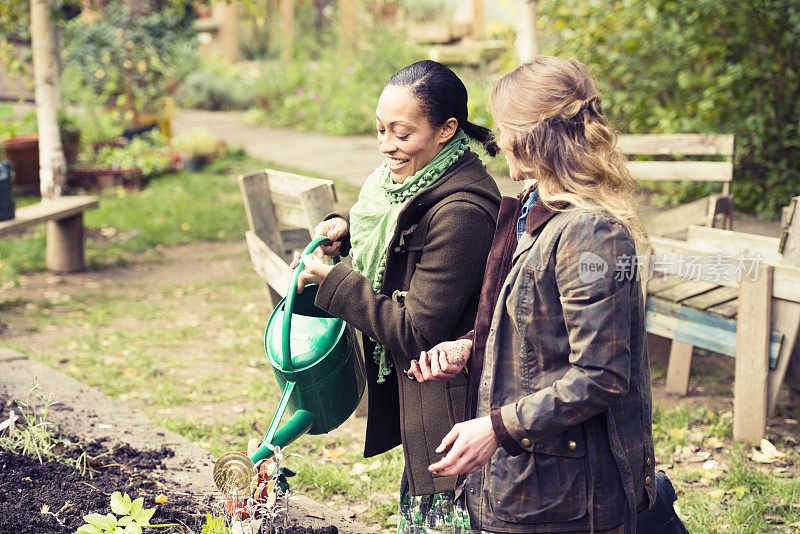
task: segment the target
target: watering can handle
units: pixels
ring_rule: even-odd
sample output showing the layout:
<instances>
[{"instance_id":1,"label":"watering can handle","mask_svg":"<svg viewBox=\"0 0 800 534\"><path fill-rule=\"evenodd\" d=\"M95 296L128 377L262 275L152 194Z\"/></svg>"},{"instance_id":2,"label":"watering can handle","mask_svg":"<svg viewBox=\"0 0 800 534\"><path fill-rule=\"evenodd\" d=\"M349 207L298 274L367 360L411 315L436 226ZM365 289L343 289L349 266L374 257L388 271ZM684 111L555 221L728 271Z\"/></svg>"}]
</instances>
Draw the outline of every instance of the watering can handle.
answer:
<instances>
[{"instance_id":1,"label":"watering can handle","mask_svg":"<svg viewBox=\"0 0 800 534\"><path fill-rule=\"evenodd\" d=\"M283 360L282 371L289 373L293 373L293 367L291 359L290 344L291 321L296 294L297 287L300 274L304 267L302 257L313 252L319 246L331 242L330 238L322 236L315 238L312 242L307 245L301 254L301 258L298 265L293 272L292 279L288 289L284 303L284 309L282 331L282 338ZM338 263L339 257L334 257L334 263Z\"/></svg>"}]
</instances>

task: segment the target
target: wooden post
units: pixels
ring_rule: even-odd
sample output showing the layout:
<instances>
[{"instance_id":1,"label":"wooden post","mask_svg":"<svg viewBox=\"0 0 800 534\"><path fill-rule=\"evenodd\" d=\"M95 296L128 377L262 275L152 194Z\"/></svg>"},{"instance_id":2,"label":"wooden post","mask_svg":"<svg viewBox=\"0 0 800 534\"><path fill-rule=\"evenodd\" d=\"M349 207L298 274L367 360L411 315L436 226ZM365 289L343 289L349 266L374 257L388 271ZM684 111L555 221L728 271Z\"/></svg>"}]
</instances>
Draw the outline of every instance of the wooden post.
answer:
<instances>
[{"instance_id":1,"label":"wooden post","mask_svg":"<svg viewBox=\"0 0 800 534\"><path fill-rule=\"evenodd\" d=\"M282 59L287 62L291 60L293 52L294 30L294 0L279 0L279 8L281 23L281 42L280 47Z\"/></svg>"},{"instance_id":2,"label":"wooden post","mask_svg":"<svg viewBox=\"0 0 800 534\"><path fill-rule=\"evenodd\" d=\"M799 335L800 325L800 304L783 300L776 299L773 305L772 312L775 318L772 328L784 334L784 342L778 357L777 368L771 371L769 377L769 415L774 414L777 398L791 361ZM780 264L785 266L800 267L800 196L793 198L784 213L783 220L783 229L779 249L781 256ZM789 377L789 389L795 391L800 388L800 384L794 383L793 377L800 378L800 372L793 369ZM792 367L800 365L796 360ZM790 395L794 397L797 393Z\"/></svg>"},{"instance_id":3,"label":"wooden post","mask_svg":"<svg viewBox=\"0 0 800 534\"><path fill-rule=\"evenodd\" d=\"M666 391L672 393L684 396L688 393L688 389L693 346L690 344L672 339L666 379Z\"/></svg>"},{"instance_id":4,"label":"wooden post","mask_svg":"<svg viewBox=\"0 0 800 534\"><path fill-rule=\"evenodd\" d=\"M217 40L220 57L227 62L235 62L239 60L240 53L239 46L239 26L238 9L235 2L223 1L217 1L212 6L212 17L218 24Z\"/></svg>"},{"instance_id":5,"label":"wooden post","mask_svg":"<svg viewBox=\"0 0 800 534\"><path fill-rule=\"evenodd\" d=\"M271 200L268 175L264 170L252 174L240 176L239 180L240 188L244 202L250 231L263 241L269 249L285 261L287 259L279 229L279 224ZM268 304L274 309L283 296L267 282Z\"/></svg>"},{"instance_id":6,"label":"wooden post","mask_svg":"<svg viewBox=\"0 0 800 534\"><path fill-rule=\"evenodd\" d=\"M84 265L83 236L83 218L81 213L67 218L47 222L46 253L46 265L49 270L55 272L73 272L83 269Z\"/></svg>"},{"instance_id":7,"label":"wooden post","mask_svg":"<svg viewBox=\"0 0 800 534\"><path fill-rule=\"evenodd\" d=\"M517 36L515 45L520 64L528 62L532 60L537 56L539 52L537 32L537 4L536 0L517 0L518 11L517 22Z\"/></svg>"},{"instance_id":8,"label":"wooden post","mask_svg":"<svg viewBox=\"0 0 800 534\"><path fill-rule=\"evenodd\" d=\"M472 38L475 40L482 40L485 36L485 25L486 21L485 10L485 0L472 0L473 13L472 34Z\"/></svg>"},{"instance_id":9,"label":"wooden post","mask_svg":"<svg viewBox=\"0 0 800 534\"><path fill-rule=\"evenodd\" d=\"M350 49L355 48L356 42L356 8L354 0L338 0L339 14L339 25L342 41L345 46Z\"/></svg>"},{"instance_id":10,"label":"wooden post","mask_svg":"<svg viewBox=\"0 0 800 534\"><path fill-rule=\"evenodd\" d=\"M735 365L734 406L734 423L733 428L734 440L757 442L765 436L767 416L767 380L769 369L769 342L771 330L771 315L773 267L768 265L761 265L755 280L745 279L741 282L738 302L737 329L737 343Z\"/></svg>"}]
</instances>

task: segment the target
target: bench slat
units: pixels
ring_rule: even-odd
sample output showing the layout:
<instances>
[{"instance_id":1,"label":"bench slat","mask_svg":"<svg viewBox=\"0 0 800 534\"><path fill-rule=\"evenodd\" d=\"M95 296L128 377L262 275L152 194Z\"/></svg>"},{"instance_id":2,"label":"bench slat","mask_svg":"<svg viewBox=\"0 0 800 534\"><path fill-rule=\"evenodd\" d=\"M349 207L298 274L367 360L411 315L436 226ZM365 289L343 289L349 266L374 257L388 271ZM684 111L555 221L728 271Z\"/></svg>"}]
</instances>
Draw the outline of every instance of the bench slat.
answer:
<instances>
[{"instance_id":1,"label":"bench slat","mask_svg":"<svg viewBox=\"0 0 800 534\"><path fill-rule=\"evenodd\" d=\"M0 236L17 233L31 226L51 220L58 220L68 218L80 214L86 210L99 207L99 199L95 196L63 196L49 201L45 201L17 209L14 219L0 222Z\"/></svg>"},{"instance_id":2,"label":"bench slat","mask_svg":"<svg viewBox=\"0 0 800 534\"><path fill-rule=\"evenodd\" d=\"M713 182L728 182L732 181L733 164L729 162L682 161L628 161L627 166L632 177L641 181L690 181Z\"/></svg>"},{"instance_id":3,"label":"bench slat","mask_svg":"<svg viewBox=\"0 0 800 534\"><path fill-rule=\"evenodd\" d=\"M699 269L693 272L692 279L711 281L724 286L739 288L738 280L716 276L714 270L715 265L719 259L720 253L715 251L701 250L688 245L684 242L673 239L651 236L650 241L654 255L652 264L655 271L661 271L681 277L680 267L689 258L698 261ZM779 265L774 268L773 289L773 297L800 303L800 268L783 265ZM750 273L743 273L746 277Z\"/></svg>"},{"instance_id":4,"label":"bench slat","mask_svg":"<svg viewBox=\"0 0 800 534\"><path fill-rule=\"evenodd\" d=\"M704 226L693 225L688 228L687 245L699 250L718 251L734 255L741 254L751 256L761 253L765 262L771 265L779 265L781 256L778 252L779 238L726 230Z\"/></svg>"},{"instance_id":5,"label":"bench slat","mask_svg":"<svg viewBox=\"0 0 800 534\"><path fill-rule=\"evenodd\" d=\"M720 316L732 319L736 318L738 311L738 297L737 299L726 302L708 308L704 311Z\"/></svg>"},{"instance_id":6,"label":"bench slat","mask_svg":"<svg viewBox=\"0 0 800 534\"><path fill-rule=\"evenodd\" d=\"M676 286L656 293L658 298L672 302L680 302L684 300L702 294L719 286L711 282L701 281L686 281Z\"/></svg>"},{"instance_id":7,"label":"bench slat","mask_svg":"<svg viewBox=\"0 0 800 534\"><path fill-rule=\"evenodd\" d=\"M693 134L629 134L619 136L618 145L624 154L633 155L715 155L732 156L734 149L734 135L730 134L711 135Z\"/></svg>"},{"instance_id":8,"label":"bench slat","mask_svg":"<svg viewBox=\"0 0 800 534\"><path fill-rule=\"evenodd\" d=\"M709 202L708 196L677 207L649 214L645 218L645 225L652 234L664 236L679 233L685 231L689 225L705 224L708 220Z\"/></svg>"},{"instance_id":9,"label":"bench slat","mask_svg":"<svg viewBox=\"0 0 800 534\"><path fill-rule=\"evenodd\" d=\"M701 348L735 358L737 336L736 321L652 297L647 298L646 327L647 332L683 342ZM775 369L778 355L783 339L783 334L772 330L770 338L769 365L770 369Z\"/></svg>"},{"instance_id":10,"label":"bench slat","mask_svg":"<svg viewBox=\"0 0 800 534\"><path fill-rule=\"evenodd\" d=\"M693 297L680 302L684 305L695 309L704 310L738 299L738 289L724 286L720 286L710 291Z\"/></svg>"}]
</instances>

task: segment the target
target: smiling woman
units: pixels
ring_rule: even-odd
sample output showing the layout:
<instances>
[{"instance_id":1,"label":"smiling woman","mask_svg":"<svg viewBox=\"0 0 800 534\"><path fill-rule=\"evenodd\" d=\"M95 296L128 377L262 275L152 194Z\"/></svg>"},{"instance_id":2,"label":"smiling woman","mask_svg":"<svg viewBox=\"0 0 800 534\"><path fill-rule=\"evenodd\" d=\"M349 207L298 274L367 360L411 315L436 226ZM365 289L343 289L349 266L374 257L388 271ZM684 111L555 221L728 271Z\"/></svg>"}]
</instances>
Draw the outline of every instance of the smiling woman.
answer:
<instances>
[{"instance_id":1,"label":"smiling woman","mask_svg":"<svg viewBox=\"0 0 800 534\"><path fill-rule=\"evenodd\" d=\"M303 259L306 267L301 275L300 290L307 283L318 283L316 305L356 327L364 336L370 400L364 456L371 457L403 444L405 467L402 485L400 532L463 532L464 521L451 513L456 477L434 477L426 467L441 456L434 451L450 426L465 419L466 373L459 373L447 382L418 383L405 374L421 352L444 340L453 339L473 328L483 271L495 227L500 198L498 188L476 154L470 151L468 138L480 141L492 156L497 150L489 131L467 121L467 92L462 82L449 68L432 61L421 61L402 69L388 80L375 109L379 149L387 158L367 179L350 214L332 214L316 228L316 234L328 236L334 243L321 249L326 255L353 254L353 264L324 265L313 254Z\"/></svg>"}]
</instances>

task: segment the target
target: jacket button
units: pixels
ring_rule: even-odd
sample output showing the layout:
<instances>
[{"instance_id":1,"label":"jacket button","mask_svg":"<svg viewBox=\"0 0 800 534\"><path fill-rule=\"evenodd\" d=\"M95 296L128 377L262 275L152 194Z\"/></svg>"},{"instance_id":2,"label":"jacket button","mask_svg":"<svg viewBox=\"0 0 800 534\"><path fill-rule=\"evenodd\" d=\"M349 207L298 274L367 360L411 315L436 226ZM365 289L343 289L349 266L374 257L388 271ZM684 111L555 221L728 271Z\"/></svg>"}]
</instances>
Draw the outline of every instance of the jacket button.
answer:
<instances>
[{"instance_id":1,"label":"jacket button","mask_svg":"<svg viewBox=\"0 0 800 534\"><path fill-rule=\"evenodd\" d=\"M652 464L652 458L648 457L646 460L646 464L647 466L651 466Z\"/></svg>"},{"instance_id":2,"label":"jacket button","mask_svg":"<svg viewBox=\"0 0 800 534\"><path fill-rule=\"evenodd\" d=\"M472 487L470 487L469 490L470 493L473 494L475 493L475 489Z\"/></svg>"},{"instance_id":3,"label":"jacket button","mask_svg":"<svg viewBox=\"0 0 800 534\"><path fill-rule=\"evenodd\" d=\"M649 476L648 475L645 479L645 483L646 485L650 485L652 481L652 478Z\"/></svg>"},{"instance_id":4,"label":"jacket button","mask_svg":"<svg viewBox=\"0 0 800 534\"><path fill-rule=\"evenodd\" d=\"M569 441L568 444L569 449L571 450L575 450L577 447L577 443L574 441Z\"/></svg>"},{"instance_id":5,"label":"jacket button","mask_svg":"<svg viewBox=\"0 0 800 534\"><path fill-rule=\"evenodd\" d=\"M531 442L529 438L523 438L520 443L524 447L529 447L531 444Z\"/></svg>"}]
</instances>

